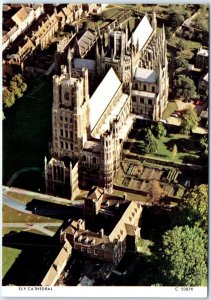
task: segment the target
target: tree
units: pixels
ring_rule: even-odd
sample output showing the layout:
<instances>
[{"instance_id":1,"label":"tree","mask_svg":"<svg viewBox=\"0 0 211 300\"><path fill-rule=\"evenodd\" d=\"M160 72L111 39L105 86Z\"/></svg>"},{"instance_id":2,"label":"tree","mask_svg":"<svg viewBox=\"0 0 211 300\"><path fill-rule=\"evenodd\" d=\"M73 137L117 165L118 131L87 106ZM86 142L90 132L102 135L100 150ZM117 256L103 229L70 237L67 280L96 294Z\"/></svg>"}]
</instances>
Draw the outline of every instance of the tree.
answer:
<instances>
[{"instance_id":1,"label":"tree","mask_svg":"<svg viewBox=\"0 0 211 300\"><path fill-rule=\"evenodd\" d=\"M187 69L189 64L187 60L181 57L176 57L175 59L175 63L177 68L181 68L179 67Z\"/></svg>"},{"instance_id":2,"label":"tree","mask_svg":"<svg viewBox=\"0 0 211 300\"><path fill-rule=\"evenodd\" d=\"M172 157L175 158L176 157L178 152L177 146L175 143L172 151Z\"/></svg>"},{"instance_id":3,"label":"tree","mask_svg":"<svg viewBox=\"0 0 211 300\"><path fill-rule=\"evenodd\" d=\"M5 107L11 107L15 102L15 98L14 93L13 93L6 88L4 88L3 91L3 103Z\"/></svg>"},{"instance_id":4,"label":"tree","mask_svg":"<svg viewBox=\"0 0 211 300\"><path fill-rule=\"evenodd\" d=\"M167 132L162 122L158 122L156 126L155 127L155 131L154 129L155 133L155 136L159 139L165 136L166 136Z\"/></svg>"},{"instance_id":5,"label":"tree","mask_svg":"<svg viewBox=\"0 0 211 300\"><path fill-rule=\"evenodd\" d=\"M182 117L181 125L183 133L189 135L193 129L197 127L199 119L197 115L196 111L191 108L187 109L186 109L183 114Z\"/></svg>"},{"instance_id":6,"label":"tree","mask_svg":"<svg viewBox=\"0 0 211 300\"><path fill-rule=\"evenodd\" d=\"M186 44L185 44L184 40L179 39L176 43L176 45L180 50L184 50L186 48Z\"/></svg>"},{"instance_id":7,"label":"tree","mask_svg":"<svg viewBox=\"0 0 211 300\"><path fill-rule=\"evenodd\" d=\"M203 31L208 31L208 24L207 19L203 17L200 17L196 19L194 23L194 26L198 29L202 30Z\"/></svg>"},{"instance_id":8,"label":"tree","mask_svg":"<svg viewBox=\"0 0 211 300\"><path fill-rule=\"evenodd\" d=\"M205 157L206 156L207 158L208 154L208 140L207 136L203 136L200 140L200 146L201 150Z\"/></svg>"},{"instance_id":9,"label":"tree","mask_svg":"<svg viewBox=\"0 0 211 300\"><path fill-rule=\"evenodd\" d=\"M192 227L186 226L182 226L180 227L176 227L172 230L167 231L163 236L163 245L162 250L165 264L164 275L166 279L166 285L187 286L207 286L207 236L202 229L196 226Z\"/></svg>"},{"instance_id":10,"label":"tree","mask_svg":"<svg viewBox=\"0 0 211 300\"><path fill-rule=\"evenodd\" d=\"M171 12L173 13L170 13L168 18L169 26L173 28L174 29L175 29L180 26L181 26L184 21L184 16L179 13L175 12Z\"/></svg>"},{"instance_id":11,"label":"tree","mask_svg":"<svg viewBox=\"0 0 211 300\"><path fill-rule=\"evenodd\" d=\"M10 88L9 88L12 93L19 98L23 96L23 92L25 91L27 87L26 83L23 82L23 78L22 78L21 74L17 74L19 75L15 75L10 82Z\"/></svg>"},{"instance_id":12,"label":"tree","mask_svg":"<svg viewBox=\"0 0 211 300\"><path fill-rule=\"evenodd\" d=\"M196 96L196 87L193 80L185 75L179 75L177 79L174 82L176 90L176 93L177 97L188 98L195 98Z\"/></svg>"},{"instance_id":13,"label":"tree","mask_svg":"<svg viewBox=\"0 0 211 300\"><path fill-rule=\"evenodd\" d=\"M146 132L145 139L144 137L145 143L145 149L146 153L152 153L157 152L158 148L158 144L157 141L152 132L149 128Z\"/></svg>"},{"instance_id":14,"label":"tree","mask_svg":"<svg viewBox=\"0 0 211 300\"><path fill-rule=\"evenodd\" d=\"M150 187L149 189L148 196L152 202L159 202L159 201L161 198L165 197L165 192L164 190L160 185L159 181L156 180L152 180L150 183Z\"/></svg>"},{"instance_id":15,"label":"tree","mask_svg":"<svg viewBox=\"0 0 211 300\"><path fill-rule=\"evenodd\" d=\"M189 224L193 225L194 224L198 223L196 224L200 226L207 231L208 227L208 185L202 184L203 185L196 186L185 194L183 201L180 207L183 215L183 218L188 220Z\"/></svg>"}]
</instances>

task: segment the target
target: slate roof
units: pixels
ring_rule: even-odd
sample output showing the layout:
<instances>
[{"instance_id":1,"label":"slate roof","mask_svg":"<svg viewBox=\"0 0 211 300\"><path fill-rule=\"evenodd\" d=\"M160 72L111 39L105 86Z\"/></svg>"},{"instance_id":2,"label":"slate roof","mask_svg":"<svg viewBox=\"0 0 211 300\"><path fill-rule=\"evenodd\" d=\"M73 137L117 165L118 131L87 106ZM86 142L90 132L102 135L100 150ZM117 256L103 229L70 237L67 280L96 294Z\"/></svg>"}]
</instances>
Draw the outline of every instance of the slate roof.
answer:
<instances>
[{"instance_id":1,"label":"slate roof","mask_svg":"<svg viewBox=\"0 0 211 300\"><path fill-rule=\"evenodd\" d=\"M92 131L111 101L121 84L121 83L113 69L114 68L110 68L110 69L90 99L90 125Z\"/></svg>"},{"instance_id":2,"label":"slate roof","mask_svg":"<svg viewBox=\"0 0 211 300\"><path fill-rule=\"evenodd\" d=\"M90 71L93 71L94 73L96 66L96 64L95 60L86 59L76 58L75 58L73 62L74 66L74 68L79 69L86 68Z\"/></svg>"}]
</instances>

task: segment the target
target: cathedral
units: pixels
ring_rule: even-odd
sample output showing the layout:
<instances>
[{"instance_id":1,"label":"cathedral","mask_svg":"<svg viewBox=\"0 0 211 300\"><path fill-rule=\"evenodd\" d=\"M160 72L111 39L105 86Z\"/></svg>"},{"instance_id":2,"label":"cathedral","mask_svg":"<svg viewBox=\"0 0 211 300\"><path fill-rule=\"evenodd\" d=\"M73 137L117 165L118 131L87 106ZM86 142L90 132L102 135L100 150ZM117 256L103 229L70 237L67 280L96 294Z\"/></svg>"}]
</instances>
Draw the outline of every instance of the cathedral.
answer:
<instances>
[{"instance_id":1,"label":"cathedral","mask_svg":"<svg viewBox=\"0 0 211 300\"><path fill-rule=\"evenodd\" d=\"M167 105L168 97L168 73L167 50L164 26L158 35L156 16L154 11L151 21L147 15L138 20L138 24L133 32L129 33L128 26L121 23L113 28L109 27L103 32L92 33L87 30L81 38L76 40L76 44L68 49L67 64L61 66L61 74L53 76L52 134L51 158L48 162L45 157L45 173L46 193L71 198L75 198L81 188L89 188L94 185L104 188L108 193L112 193L113 185L113 179L118 173L123 145L126 140L136 118L158 121L161 117ZM86 54L90 51L94 52L94 59L80 54L87 49Z\"/></svg>"}]
</instances>

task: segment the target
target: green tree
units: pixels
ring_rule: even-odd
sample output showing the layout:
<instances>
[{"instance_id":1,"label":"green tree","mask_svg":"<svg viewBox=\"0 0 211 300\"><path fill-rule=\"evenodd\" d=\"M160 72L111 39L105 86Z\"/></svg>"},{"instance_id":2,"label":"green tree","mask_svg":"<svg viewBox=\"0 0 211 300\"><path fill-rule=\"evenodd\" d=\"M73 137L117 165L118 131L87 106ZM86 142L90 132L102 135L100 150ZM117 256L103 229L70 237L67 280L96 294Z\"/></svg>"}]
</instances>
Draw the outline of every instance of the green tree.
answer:
<instances>
[{"instance_id":1,"label":"green tree","mask_svg":"<svg viewBox=\"0 0 211 300\"><path fill-rule=\"evenodd\" d=\"M19 75L15 75L10 82L10 91L14 93L14 95L18 97L19 98L23 96L23 92L25 91L27 87L26 83L23 82L23 78L22 78L21 74L17 74Z\"/></svg>"},{"instance_id":2,"label":"green tree","mask_svg":"<svg viewBox=\"0 0 211 300\"><path fill-rule=\"evenodd\" d=\"M154 130L156 138L160 139L161 138L165 136L166 136L167 132L162 122L158 122L156 125Z\"/></svg>"},{"instance_id":3,"label":"green tree","mask_svg":"<svg viewBox=\"0 0 211 300\"><path fill-rule=\"evenodd\" d=\"M181 68L179 67L187 69L189 64L187 60L181 57L176 57L175 60L175 64L177 68Z\"/></svg>"},{"instance_id":4,"label":"green tree","mask_svg":"<svg viewBox=\"0 0 211 300\"><path fill-rule=\"evenodd\" d=\"M9 88L4 88L3 91L2 95L3 97L3 103L5 107L11 107L15 102L15 97L13 92L12 94L12 92L7 89Z\"/></svg>"},{"instance_id":5,"label":"green tree","mask_svg":"<svg viewBox=\"0 0 211 300\"><path fill-rule=\"evenodd\" d=\"M167 231L163 236L163 245L162 249L164 260L164 275L166 279L166 285L187 286L207 286L207 236L202 229L196 226L192 227L186 226L182 226L180 227L176 227L172 230Z\"/></svg>"},{"instance_id":6,"label":"green tree","mask_svg":"<svg viewBox=\"0 0 211 300\"><path fill-rule=\"evenodd\" d=\"M147 129L144 140L145 140L145 149L146 153L152 153L157 152L158 148L158 144L157 141L152 132L150 129Z\"/></svg>"},{"instance_id":7,"label":"green tree","mask_svg":"<svg viewBox=\"0 0 211 300\"><path fill-rule=\"evenodd\" d=\"M184 21L184 16L177 12L173 12L169 14L168 20L169 26L173 28L174 29L175 29L180 26L181 26Z\"/></svg>"},{"instance_id":8,"label":"green tree","mask_svg":"<svg viewBox=\"0 0 211 300\"><path fill-rule=\"evenodd\" d=\"M189 135L193 129L197 127L199 119L197 115L196 111L191 108L187 109L186 109L183 114L182 117L181 125L183 133Z\"/></svg>"},{"instance_id":9,"label":"green tree","mask_svg":"<svg viewBox=\"0 0 211 300\"><path fill-rule=\"evenodd\" d=\"M184 75L179 75L177 79L174 82L176 90L176 93L177 97L186 98L192 98L196 97L196 87L193 80L190 78Z\"/></svg>"},{"instance_id":10,"label":"green tree","mask_svg":"<svg viewBox=\"0 0 211 300\"><path fill-rule=\"evenodd\" d=\"M175 158L176 157L178 152L177 146L175 143L174 146L172 150L172 157Z\"/></svg>"},{"instance_id":11,"label":"green tree","mask_svg":"<svg viewBox=\"0 0 211 300\"><path fill-rule=\"evenodd\" d=\"M207 136L203 136L200 140L200 146L203 158L207 160L208 156L208 145L209 147L208 143L208 139Z\"/></svg>"},{"instance_id":12,"label":"green tree","mask_svg":"<svg viewBox=\"0 0 211 300\"><path fill-rule=\"evenodd\" d=\"M196 186L192 189L190 190L186 193L180 206L183 217L185 219L192 225L197 223L197 225L201 226L204 230L208 231L208 185L202 184L203 185Z\"/></svg>"},{"instance_id":13,"label":"green tree","mask_svg":"<svg viewBox=\"0 0 211 300\"><path fill-rule=\"evenodd\" d=\"M194 26L198 29L202 30L203 31L208 31L208 23L207 19L203 17L200 17L196 19L194 23Z\"/></svg>"},{"instance_id":14,"label":"green tree","mask_svg":"<svg viewBox=\"0 0 211 300\"><path fill-rule=\"evenodd\" d=\"M185 41L180 39L176 42L176 46L181 50L185 50L186 46L185 42L183 42Z\"/></svg>"}]
</instances>

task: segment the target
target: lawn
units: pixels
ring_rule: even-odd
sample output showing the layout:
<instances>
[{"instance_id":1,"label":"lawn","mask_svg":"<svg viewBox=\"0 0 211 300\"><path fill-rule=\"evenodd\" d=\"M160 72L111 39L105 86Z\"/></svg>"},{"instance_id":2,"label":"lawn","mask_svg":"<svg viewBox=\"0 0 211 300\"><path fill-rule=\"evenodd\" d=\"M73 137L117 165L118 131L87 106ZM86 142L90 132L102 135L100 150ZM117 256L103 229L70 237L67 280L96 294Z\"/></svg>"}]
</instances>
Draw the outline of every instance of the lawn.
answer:
<instances>
[{"instance_id":1,"label":"lawn","mask_svg":"<svg viewBox=\"0 0 211 300\"><path fill-rule=\"evenodd\" d=\"M162 117L163 119L167 119L176 109L177 111L177 104L174 102L168 102L167 108L165 110Z\"/></svg>"},{"instance_id":2,"label":"lawn","mask_svg":"<svg viewBox=\"0 0 211 300\"><path fill-rule=\"evenodd\" d=\"M2 265L2 278L4 278L4 277L15 261L17 257L18 257L21 252L21 250L7 247L2 247Z\"/></svg>"},{"instance_id":3,"label":"lawn","mask_svg":"<svg viewBox=\"0 0 211 300\"><path fill-rule=\"evenodd\" d=\"M135 142L131 140L132 145L129 151L132 153L134 153L153 158L167 160L182 163L192 163L199 164L200 152L198 149L199 147L199 142L197 138L192 137L181 134L170 134L167 136L157 140L158 146L158 151L155 153L145 154L144 150L145 146L143 139L139 139L140 131L137 135ZM178 151L176 157L172 157L172 151L175 144Z\"/></svg>"},{"instance_id":4,"label":"lawn","mask_svg":"<svg viewBox=\"0 0 211 300\"><path fill-rule=\"evenodd\" d=\"M12 176L17 172L17 176L14 176L14 180L11 184L18 187L23 187L27 189L36 190L41 187L42 181L41 177L44 163L44 156L48 154L49 151L48 146L49 141L51 141L51 117L52 95L52 84L50 79L38 77L35 81L33 86L29 88L21 99L18 99L12 107L5 110L6 120L3 121L3 184L7 185ZM28 169L28 172L22 169Z\"/></svg>"},{"instance_id":5,"label":"lawn","mask_svg":"<svg viewBox=\"0 0 211 300\"><path fill-rule=\"evenodd\" d=\"M40 216L32 214L28 214L17 211L14 209L5 205L3 205L3 209L2 216L3 223L36 223L45 222L52 223L50 222L60 223L61 225L62 221L58 219L57 219Z\"/></svg>"}]
</instances>

